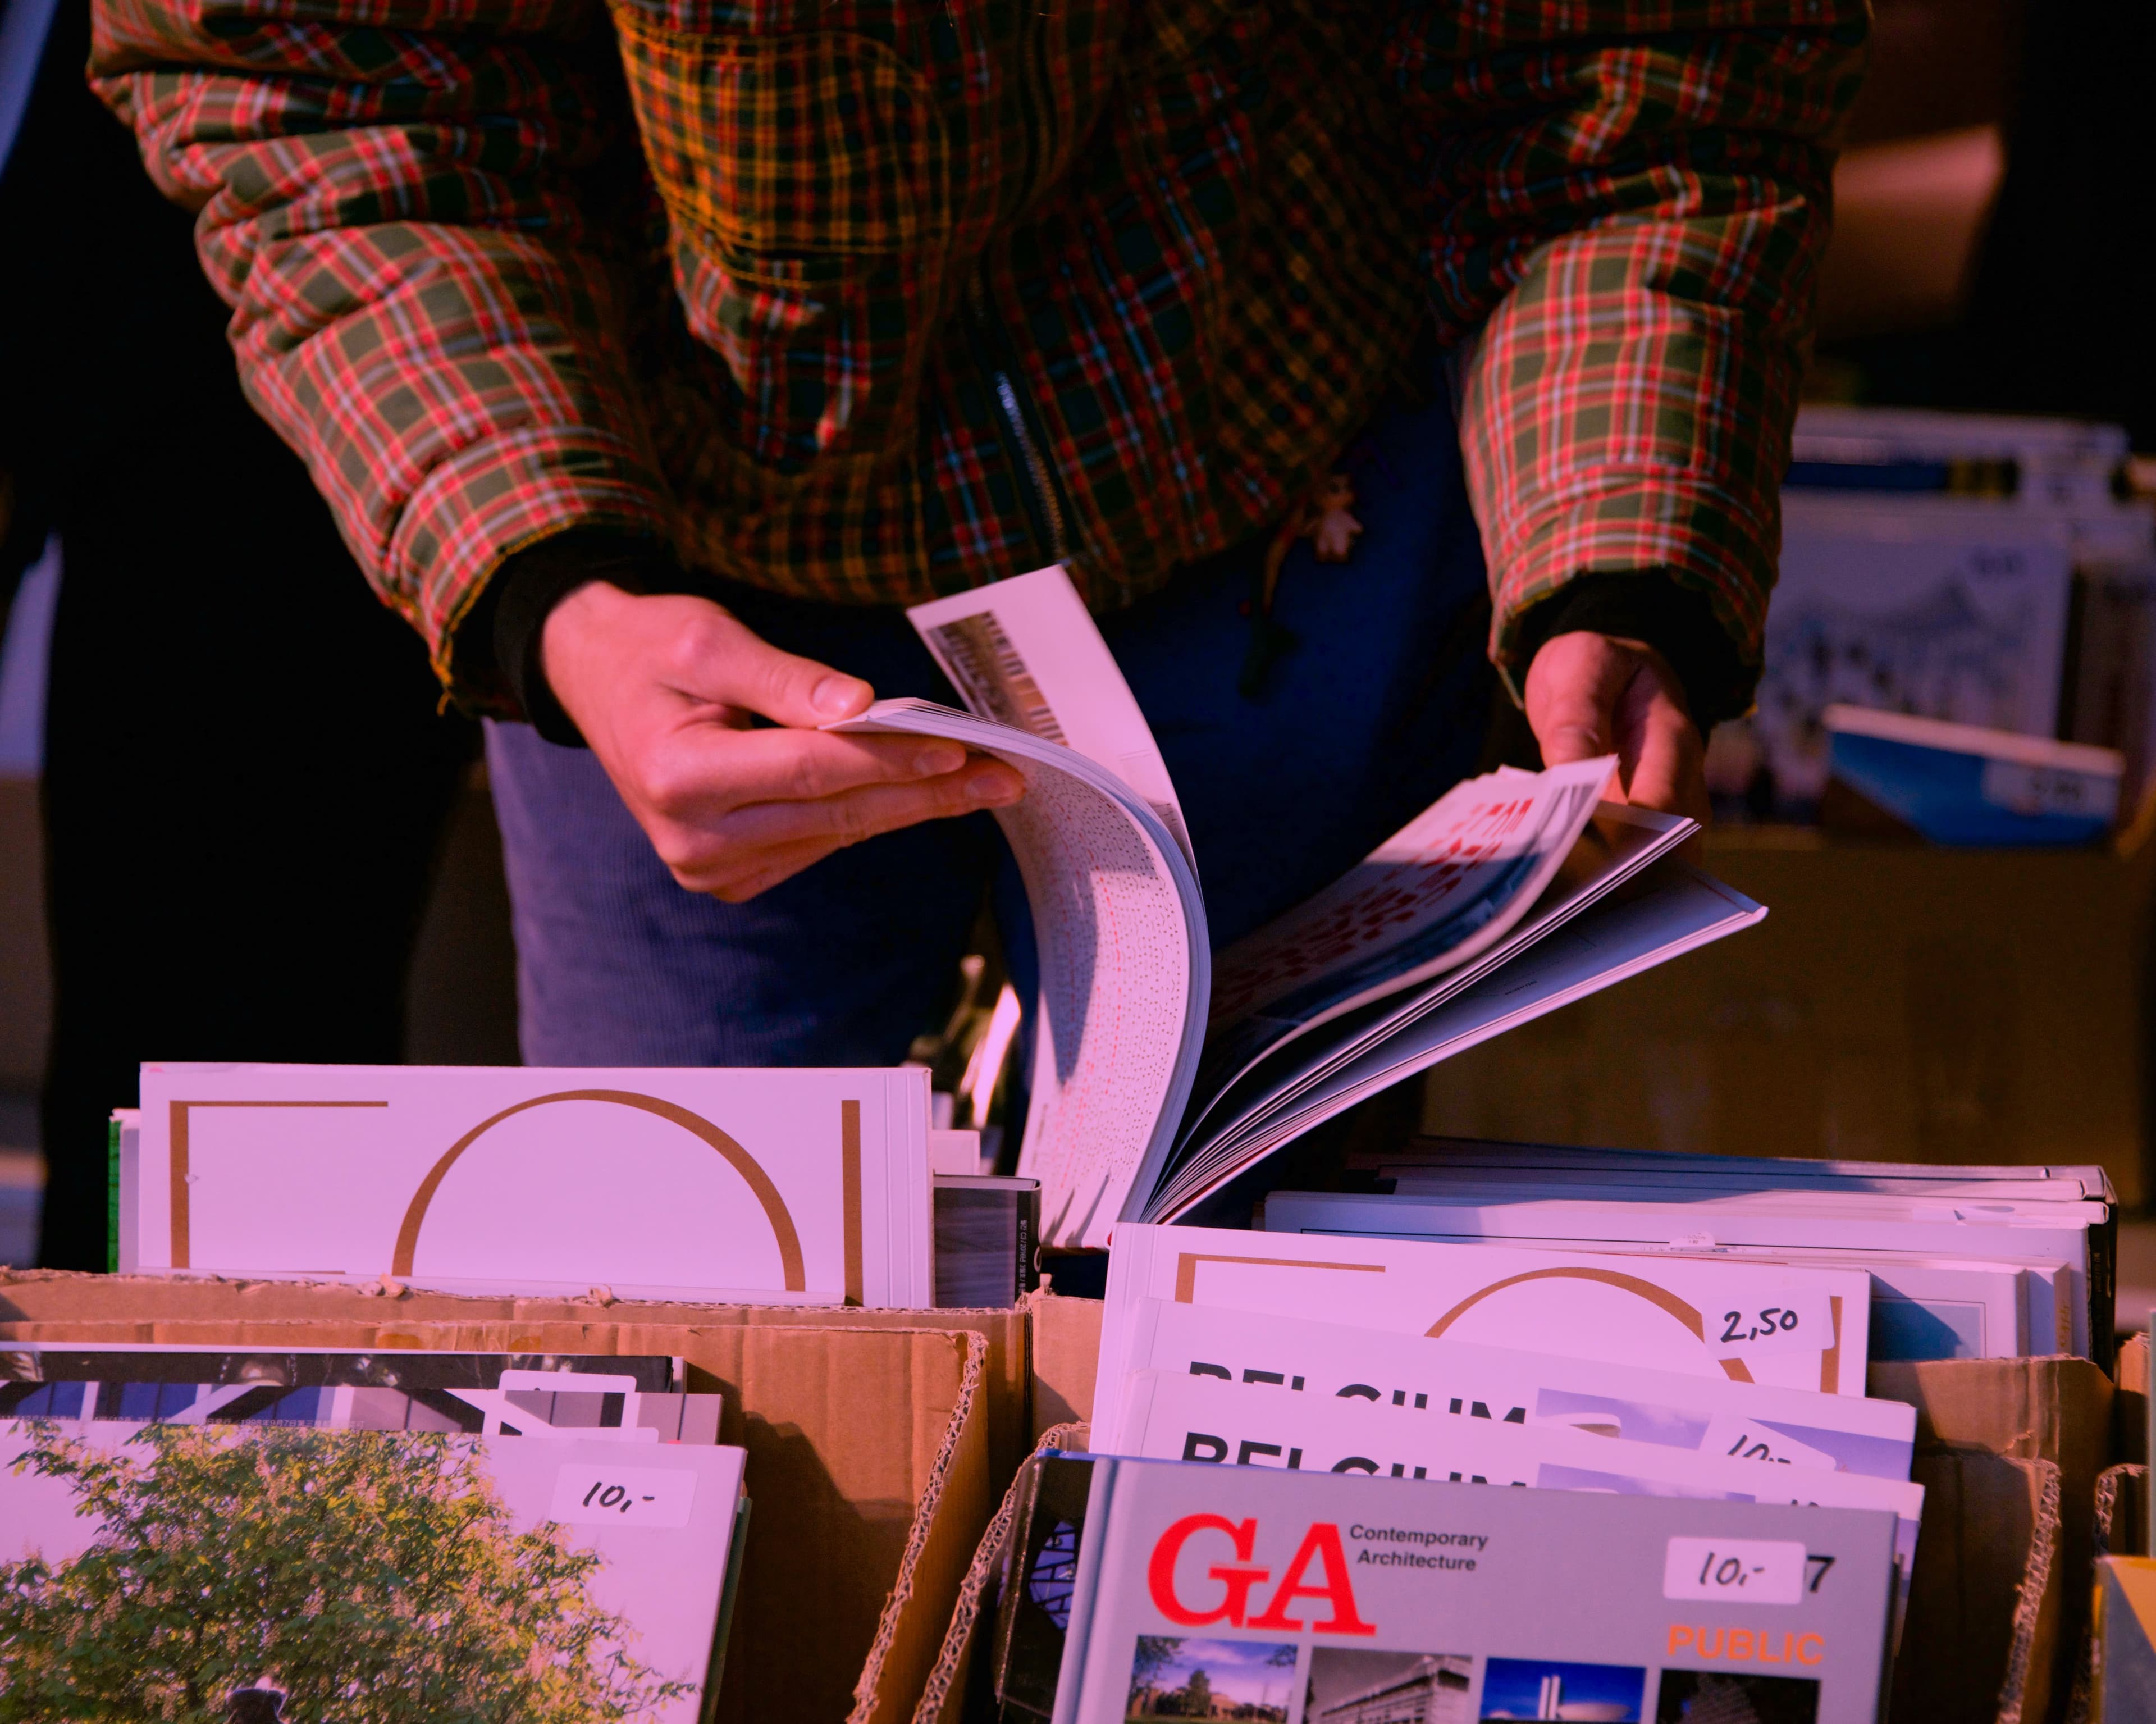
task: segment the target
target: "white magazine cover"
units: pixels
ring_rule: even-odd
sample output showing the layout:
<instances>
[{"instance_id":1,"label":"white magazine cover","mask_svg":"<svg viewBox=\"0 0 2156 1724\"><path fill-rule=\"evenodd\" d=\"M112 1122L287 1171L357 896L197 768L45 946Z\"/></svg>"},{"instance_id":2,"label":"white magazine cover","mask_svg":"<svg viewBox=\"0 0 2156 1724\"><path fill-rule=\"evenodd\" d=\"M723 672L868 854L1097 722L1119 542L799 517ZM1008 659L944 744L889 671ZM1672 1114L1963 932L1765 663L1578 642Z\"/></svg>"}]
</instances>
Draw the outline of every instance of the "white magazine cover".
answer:
<instances>
[{"instance_id":1,"label":"white magazine cover","mask_svg":"<svg viewBox=\"0 0 2156 1724\"><path fill-rule=\"evenodd\" d=\"M1267 1198L1263 1224L1268 1231L1369 1235L1535 1248L1573 1247L1621 1253L1655 1248L1731 1262L1791 1256L1863 1265L1871 1254L2006 1263L2030 1271L2027 1286L2063 1293L2067 1313L2061 1322L2049 1299L2031 1302L2030 1335L2071 1333L2066 1351L2088 1357L2092 1330L2090 1230L2108 1220L2108 1206L2099 1203L1996 1204L1912 1199L1871 1193L1774 1193L1732 1199L1642 1192L1638 1201L1550 1197L1529 1200L1450 1188L1428 1196L1275 1192Z\"/></svg>"},{"instance_id":2,"label":"white magazine cover","mask_svg":"<svg viewBox=\"0 0 2156 1724\"><path fill-rule=\"evenodd\" d=\"M1429 1478L1507 1486L1890 1510L1897 1516L1895 1551L1905 1576L1913 1562L1924 1492L1916 1483L1821 1468L1771 1464L1596 1434L1580 1428L1450 1417L1442 1408L1290 1393L1275 1386L1231 1383L1208 1377L1137 1371L1127 1378L1121 1425L1127 1449L1137 1458L1410 1479Z\"/></svg>"},{"instance_id":3,"label":"white magazine cover","mask_svg":"<svg viewBox=\"0 0 2156 1724\"><path fill-rule=\"evenodd\" d=\"M354 1693L367 1694L383 1715L555 1724L607 1716L688 1724L711 1716L744 1514L742 1449L711 1445L646 1449L601 1443L506 1441L435 1434L100 1423L84 1429L23 1419L0 1422L0 1687L49 1696L49 1716L225 1715L233 1693L250 1689L295 1723L345 1711Z\"/></svg>"},{"instance_id":4,"label":"white magazine cover","mask_svg":"<svg viewBox=\"0 0 2156 1724\"><path fill-rule=\"evenodd\" d=\"M142 1067L140 1139L132 1170L122 1155L121 1270L406 1283L449 1289L582 1294L599 1284L619 1296L921 1308L932 1303L929 1073L921 1068L757 1069L164 1064Z\"/></svg>"},{"instance_id":5,"label":"white magazine cover","mask_svg":"<svg viewBox=\"0 0 2156 1724\"><path fill-rule=\"evenodd\" d=\"M1449 1724L1472 1719L1570 1718L1620 1724L1769 1717L1778 1724L1875 1724L1881 1702L1890 1603L1893 1516L1879 1511L1547 1491L1128 1461L1096 1463L1053 1724L1123 1724L1131 1718L1205 1716L1265 1724Z\"/></svg>"},{"instance_id":6,"label":"white magazine cover","mask_svg":"<svg viewBox=\"0 0 2156 1724\"><path fill-rule=\"evenodd\" d=\"M2072 1351L2071 1310L2055 1298L2059 1263L2017 1263L1866 1254L1862 1263L1873 1278L1870 1353L1871 1361L2016 1356ZM1441 1197L1449 1193L1491 1194L1509 1190L1520 1202L1567 1198L1603 1202L1615 1190L1645 1191L1667 1180L1661 1202L1690 1204L1702 1196L1766 1196L1755 1181L1644 1172L1635 1174L1638 1186L1617 1186L1627 1170L1614 1169L1599 1179L1579 1167L1496 1171L1486 1167L1420 1167L1390 1171L1395 1197ZM2032 1182L1997 1181L1988 1191L1977 1184L1943 1182L1948 1195L1972 1196L1976 1201L2012 1201ZM1771 1253L1771 1261L1802 1266L1845 1267L1846 1256L1784 1251ZM2079 1190L2077 1182L2061 1181L2052 1191L2056 1202ZM1770 1258L1749 1248L1742 1253L1748 1261Z\"/></svg>"},{"instance_id":7,"label":"white magazine cover","mask_svg":"<svg viewBox=\"0 0 2156 1724\"><path fill-rule=\"evenodd\" d=\"M1779 1387L1615 1362L1482 1346L1209 1305L1144 1299L1129 1312L1125 1372L1204 1377L1322 1401L1344 1397L1428 1411L1448 1418L1568 1428L1712 1457L1841 1470L1902 1481L1910 1477L1916 1409L1902 1402ZM1096 1387L1088 1447L1099 1453L1126 1453L1120 1422L1123 1397L1114 1385Z\"/></svg>"},{"instance_id":8,"label":"white magazine cover","mask_svg":"<svg viewBox=\"0 0 2156 1724\"><path fill-rule=\"evenodd\" d=\"M1124 1377L1130 1315L1145 1299L1208 1305L1476 1344L1598 1359L1705 1377L1859 1397L1864 1395L1870 1278L1860 1270L1801 1270L1684 1258L1620 1258L1578 1250L1540 1252L1375 1238L1296 1238L1227 1229L1132 1225L1120 1229L1110 1259L1097 1385L1116 1393Z\"/></svg>"},{"instance_id":9,"label":"white magazine cover","mask_svg":"<svg viewBox=\"0 0 2156 1724\"><path fill-rule=\"evenodd\" d=\"M1101 1248L1120 1222L1180 1217L1224 1189L1286 1139L1480 1038L1414 1037L1415 1025L1577 918L1572 965L1522 972L1487 1035L1756 921L1763 911L1723 888L1710 908L1656 869L1695 827L1688 821L1599 805L1614 761L1584 762L1535 775L1503 770L1460 784L1306 905L1214 959L1188 829L1143 715L1064 571L1054 567L916 608L914 620L973 711L962 714L921 700L886 700L831 729L943 736L1006 761L1027 781L1022 802L996 813L1026 883L1041 967L1029 1108L1019 1172L1041 1181L1045 1244ZM1620 903L1613 895L1637 877L1641 889Z\"/></svg>"}]
</instances>

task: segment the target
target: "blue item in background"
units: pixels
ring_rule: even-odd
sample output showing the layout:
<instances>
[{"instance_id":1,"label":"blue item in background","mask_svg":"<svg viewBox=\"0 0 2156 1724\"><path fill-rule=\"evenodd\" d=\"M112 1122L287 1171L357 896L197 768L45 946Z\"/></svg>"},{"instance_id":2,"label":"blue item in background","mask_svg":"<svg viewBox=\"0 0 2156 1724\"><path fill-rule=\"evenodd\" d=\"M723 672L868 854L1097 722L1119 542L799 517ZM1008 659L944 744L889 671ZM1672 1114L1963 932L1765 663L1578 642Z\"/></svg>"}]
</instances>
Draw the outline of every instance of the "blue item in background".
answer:
<instances>
[{"instance_id":1,"label":"blue item in background","mask_svg":"<svg viewBox=\"0 0 2156 1724\"><path fill-rule=\"evenodd\" d=\"M1823 715L1830 737L1830 800L1840 792L1933 843L1969 847L2061 847L2088 844L2106 836L2117 817L2124 758L2116 751L1838 704Z\"/></svg>"}]
</instances>

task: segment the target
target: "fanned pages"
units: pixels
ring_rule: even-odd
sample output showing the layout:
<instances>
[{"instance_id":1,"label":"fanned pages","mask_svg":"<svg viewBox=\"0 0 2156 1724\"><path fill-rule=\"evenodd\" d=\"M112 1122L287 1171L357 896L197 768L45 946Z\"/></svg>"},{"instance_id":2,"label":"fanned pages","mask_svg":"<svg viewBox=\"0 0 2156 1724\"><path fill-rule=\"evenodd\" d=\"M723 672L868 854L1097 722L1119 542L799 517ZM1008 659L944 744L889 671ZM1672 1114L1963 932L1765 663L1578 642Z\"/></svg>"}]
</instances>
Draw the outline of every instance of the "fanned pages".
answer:
<instances>
[{"instance_id":1,"label":"fanned pages","mask_svg":"<svg viewBox=\"0 0 2156 1724\"><path fill-rule=\"evenodd\" d=\"M909 613L973 716L916 700L885 701L835 729L907 732L954 738L1014 766L1029 785L1022 803L997 813L1028 887L1041 965L1031 1096L1019 1171L1042 1182L1042 1243L1061 1248L1103 1248L1117 1223L1182 1217L1199 1210L1274 1150L1359 1099L1481 1039L1759 919L1763 910L1671 859L1694 823L1599 802L1615 764L1608 757L1533 774L1506 769L1458 785L1326 889L1213 959L1194 850L1173 783L1135 700L1062 570L1054 568L924 605ZM1516 961L1563 928L1546 964Z\"/></svg>"}]
</instances>

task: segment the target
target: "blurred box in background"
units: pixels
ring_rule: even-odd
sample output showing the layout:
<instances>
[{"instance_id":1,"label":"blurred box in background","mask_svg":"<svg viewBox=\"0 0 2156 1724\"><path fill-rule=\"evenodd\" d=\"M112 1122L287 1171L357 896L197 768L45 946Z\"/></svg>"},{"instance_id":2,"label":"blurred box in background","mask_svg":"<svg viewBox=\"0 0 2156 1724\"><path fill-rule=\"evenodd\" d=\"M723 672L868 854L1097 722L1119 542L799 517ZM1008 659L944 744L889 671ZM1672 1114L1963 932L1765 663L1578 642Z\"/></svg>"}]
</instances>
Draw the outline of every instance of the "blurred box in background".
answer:
<instances>
[{"instance_id":1,"label":"blurred box in background","mask_svg":"<svg viewBox=\"0 0 2156 1724\"><path fill-rule=\"evenodd\" d=\"M1773 908L1758 929L1460 1055L1431 1074L1424 1094L1423 1128L1439 1135L1718 1153L1961 1162L2101 1162L2128 1210L2150 1201L2143 1085L2150 880L2156 850L1951 850L1840 842L1815 831L1726 827L1707 835L1707 864L1717 876Z\"/></svg>"}]
</instances>

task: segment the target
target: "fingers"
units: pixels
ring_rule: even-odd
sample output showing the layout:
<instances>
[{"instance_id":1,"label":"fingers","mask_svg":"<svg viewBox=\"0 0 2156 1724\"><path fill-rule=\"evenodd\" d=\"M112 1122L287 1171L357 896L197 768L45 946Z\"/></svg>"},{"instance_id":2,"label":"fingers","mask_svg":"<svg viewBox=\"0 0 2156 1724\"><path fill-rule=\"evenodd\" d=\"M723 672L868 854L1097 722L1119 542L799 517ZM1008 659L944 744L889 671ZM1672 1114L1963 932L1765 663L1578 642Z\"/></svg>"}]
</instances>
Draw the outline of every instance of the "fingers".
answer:
<instances>
[{"instance_id":1,"label":"fingers","mask_svg":"<svg viewBox=\"0 0 2156 1724\"><path fill-rule=\"evenodd\" d=\"M1008 805L1022 797L1024 785L1017 772L997 762L978 757L961 770L916 784L867 785L814 800L769 801L738 807L699 824L660 818L645 821L648 834L676 881L685 888L737 903L767 889L840 847L927 820L967 815L985 807Z\"/></svg>"},{"instance_id":2,"label":"fingers","mask_svg":"<svg viewBox=\"0 0 2156 1724\"><path fill-rule=\"evenodd\" d=\"M1024 782L1014 769L992 760L977 759L963 771L915 784L870 785L812 800L772 801L738 808L721 823L721 831L728 840L762 849L822 839L850 844L926 820L953 816L1016 802L1024 793Z\"/></svg>"},{"instance_id":3,"label":"fingers","mask_svg":"<svg viewBox=\"0 0 2156 1724\"><path fill-rule=\"evenodd\" d=\"M716 723L695 722L675 730L645 769L643 793L649 805L668 819L692 821L722 816L747 804L817 800L877 784L898 784L947 777L963 765L968 756L963 744L941 738L889 735L853 736L791 728L737 729Z\"/></svg>"},{"instance_id":4,"label":"fingers","mask_svg":"<svg viewBox=\"0 0 2156 1724\"><path fill-rule=\"evenodd\" d=\"M716 606L708 606L674 642L672 671L680 691L693 698L746 709L785 726L810 728L858 714L873 701L873 690L867 682L773 646Z\"/></svg>"},{"instance_id":5,"label":"fingers","mask_svg":"<svg viewBox=\"0 0 2156 1724\"><path fill-rule=\"evenodd\" d=\"M1705 826L1711 815L1704 777L1704 749L1696 727L1678 706L1657 692L1659 697L1644 703L1635 725L1625 740L1620 765L1625 782L1625 800L1635 805L1688 816Z\"/></svg>"},{"instance_id":6,"label":"fingers","mask_svg":"<svg viewBox=\"0 0 2156 1724\"><path fill-rule=\"evenodd\" d=\"M1609 794L1628 803L1707 821L1710 810L1704 778L1704 746L1686 706L1682 687L1661 656L1643 642L1577 631L1555 636L1541 647L1530 667L1524 696L1527 713L1548 766L1614 752L1619 756L1619 784Z\"/></svg>"}]
</instances>

